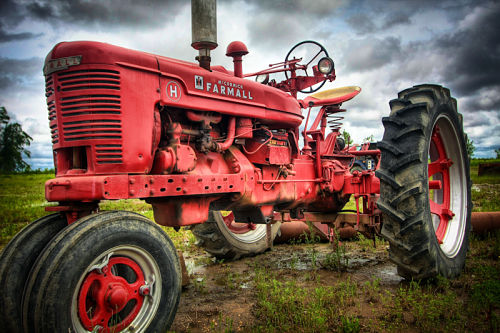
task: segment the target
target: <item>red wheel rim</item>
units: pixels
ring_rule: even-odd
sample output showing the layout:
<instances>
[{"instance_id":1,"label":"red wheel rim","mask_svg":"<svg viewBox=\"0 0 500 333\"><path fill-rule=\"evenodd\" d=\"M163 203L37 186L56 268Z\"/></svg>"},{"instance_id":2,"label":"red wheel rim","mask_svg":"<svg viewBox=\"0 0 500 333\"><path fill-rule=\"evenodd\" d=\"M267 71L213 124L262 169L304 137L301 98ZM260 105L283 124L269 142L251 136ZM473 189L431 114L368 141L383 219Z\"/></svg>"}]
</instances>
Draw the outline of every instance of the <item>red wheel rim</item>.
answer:
<instances>
[{"instance_id":1,"label":"red wheel rim","mask_svg":"<svg viewBox=\"0 0 500 333\"><path fill-rule=\"evenodd\" d=\"M239 223L235 221L234 215L231 211L229 214L225 216L223 215L222 217L227 227L232 233L239 234L244 234L251 231L256 229L256 225L253 223Z\"/></svg>"},{"instance_id":2,"label":"red wheel rim","mask_svg":"<svg viewBox=\"0 0 500 333\"><path fill-rule=\"evenodd\" d=\"M112 257L107 264L100 271L94 270L86 275L82 284L78 297L78 314L81 322L85 329L92 331L96 325L101 327L100 332L119 332L128 326L134 319L140 311L148 291L143 272L136 262L126 257ZM124 268L127 273L125 277L118 274L116 273Z\"/></svg>"},{"instance_id":3,"label":"red wheel rim","mask_svg":"<svg viewBox=\"0 0 500 333\"><path fill-rule=\"evenodd\" d=\"M450 222L455 214L451 211L450 206L451 191L450 188L450 168L454 163L447 155L443 139L441 135L439 127L436 125L433 130L429 152L428 176L429 178L429 190L434 192L429 197L431 214L437 217L438 223L435 233L439 244L442 244Z\"/></svg>"}]
</instances>

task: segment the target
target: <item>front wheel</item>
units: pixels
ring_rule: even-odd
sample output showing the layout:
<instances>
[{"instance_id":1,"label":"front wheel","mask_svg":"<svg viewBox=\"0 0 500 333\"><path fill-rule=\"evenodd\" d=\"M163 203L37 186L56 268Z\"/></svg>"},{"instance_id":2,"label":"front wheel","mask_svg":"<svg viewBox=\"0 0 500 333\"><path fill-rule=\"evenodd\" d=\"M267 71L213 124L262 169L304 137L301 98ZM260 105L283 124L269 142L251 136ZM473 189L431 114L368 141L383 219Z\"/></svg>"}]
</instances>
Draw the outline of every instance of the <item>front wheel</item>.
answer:
<instances>
[{"instance_id":1,"label":"front wheel","mask_svg":"<svg viewBox=\"0 0 500 333\"><path fill-rule=\"evenodd\" d=\"M164 332L168 330L175 316L180 296L181 287L179 258L171 241L161 228L142 216L131 212L104 212L80 219L57 235L52 244L44 250L31 273L24 298L23 317L25 332L86 332L90 331L107 332L118 332L126 330L137 332Z\"/></svg>"},{"instance_id":2,"label":"front wheel","mask_svg":"<svg viewBox=\"0 0 500 333\"><path fill-rule=\"evenodd\" d=\"M19 232L8 244L3 250L0 256L0 305L0 320L3 324L3 328L6 332L10 332L14 333L22 331L21 323L22 319L22 294L31 269L35 263L39 255L50 241L59 232L67 226L66 220L59 214L53 214L41 218L31 223Z\"/></svg>"},{"instance_id":3,"label":"front wheel","mask_svg":"<svg viewBox=\"0 0 500 333\"><path fill-rule=\"evenodd\" d=\"M383 222L382 235L389 241L390 247L389 252L391 260L396 263L400 275L408 279L419 279L432 277L439 275L450 278L458 276L464 267L469 238L471 209L469 163L463 130L462 117L457 111L456 100L451 97L448 89L434 85L420 85L400 92L397 99L390 101L391 115L383 119L385 130L383 140L377 144L382 152L380 169L376 173L380 180L380 198L377 204L383 213Z\"/></svg>"}]
</instances>

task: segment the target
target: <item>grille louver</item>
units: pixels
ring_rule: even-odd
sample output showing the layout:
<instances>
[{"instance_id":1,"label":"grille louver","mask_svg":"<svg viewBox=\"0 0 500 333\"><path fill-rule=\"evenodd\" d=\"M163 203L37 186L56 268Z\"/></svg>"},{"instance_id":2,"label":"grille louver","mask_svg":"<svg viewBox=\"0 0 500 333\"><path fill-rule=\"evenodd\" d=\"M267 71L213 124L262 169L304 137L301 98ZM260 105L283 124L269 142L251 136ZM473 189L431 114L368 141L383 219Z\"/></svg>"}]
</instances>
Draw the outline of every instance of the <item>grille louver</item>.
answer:
<instances>
[{"instance_id":1,"label":"grille louver","mask_svg":"<svg viewBox=\"0 0 500 333\"><path fill-rule=\"evenodd\" d=\"M122 144L106 144L104 145L96 145L96 150L97 160L98 164L118 164L122 163Z\"/></svg>"}]
</instances>

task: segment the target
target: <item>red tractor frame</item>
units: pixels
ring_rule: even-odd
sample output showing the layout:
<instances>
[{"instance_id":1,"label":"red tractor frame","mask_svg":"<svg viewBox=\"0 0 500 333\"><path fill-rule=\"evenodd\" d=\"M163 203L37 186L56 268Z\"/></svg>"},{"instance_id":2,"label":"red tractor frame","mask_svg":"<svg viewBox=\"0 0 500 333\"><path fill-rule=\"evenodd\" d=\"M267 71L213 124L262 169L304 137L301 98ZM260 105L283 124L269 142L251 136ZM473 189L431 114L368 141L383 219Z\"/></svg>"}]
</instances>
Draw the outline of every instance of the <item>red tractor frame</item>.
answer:
<instances>
[{"instance_id":1,"label":"red tractor frame","mask_svg":"<svg viewBox=\"0 0 500 333\"><path fill-rule=\"evenodd\" d=\"M420 85L401 91L391 103L390 115L381 119L386 133L375 149L352 149L340 136L341 121L346 112L342 105L362 91L356 86L316 92L328 81L336 80L334 64L324 47L312 40L296 44L282 61L254 74L243 75L242 57L249 52L242 42L232 42L225 53L234 59L234 71L211 65L210 50L216 46L214 1L193 1L193 46L199 51L198 64L94 42L64 42L56 45L47 56L44 69L49 120L57 176L46 183L46 199L57 204L46 208L53 213L30 224L7 245L0 258L1 318L8 331L56 332L166 331L174 319L180 295L181 275L178 255L170 239L157 225L140 215L131 212L98 210L100 200L141 199L153 205L155 223L176 228L189 225L207 251L221 258L234 259L268 249L281 224L297 220L312 222L333 242L339 234L361 232L369 237L379 233L390 242L389 255L404 278L456 277L464 266L470 226L470 177L461 116L448 89L435 85ZM365 156L377 162L376 169L350 171L356 158ZM342 210L352 196L356 201L356 212ZM298 100L298 93L315 93ZM283 80L269 79L284 74Z\"/></svg>"}]
</instances>

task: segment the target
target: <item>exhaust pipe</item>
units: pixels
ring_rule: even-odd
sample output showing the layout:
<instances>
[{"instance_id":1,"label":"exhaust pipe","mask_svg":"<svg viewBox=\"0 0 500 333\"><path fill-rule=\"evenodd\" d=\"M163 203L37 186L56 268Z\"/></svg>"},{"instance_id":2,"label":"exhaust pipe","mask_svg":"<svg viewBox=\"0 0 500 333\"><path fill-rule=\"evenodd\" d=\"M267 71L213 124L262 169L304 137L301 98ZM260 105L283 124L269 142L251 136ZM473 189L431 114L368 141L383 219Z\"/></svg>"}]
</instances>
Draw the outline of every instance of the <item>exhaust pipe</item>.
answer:
<instances>
[{"instance_id":1,"label":"exhaust pipe","mask_svg":"<svg viewBox=\"0 0 500 333\"><path fill-rule=\"evenodd\" d=\"M210 70L210 61L211 63L210 51L214 49L218 46L217 41L217 30L216 7L216 0L191 0L192 24L192 42L191 46L195 49L199 51L199 55L195 58L199 63L202 68Z\"/></svg>"}]
</instances>

